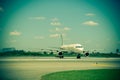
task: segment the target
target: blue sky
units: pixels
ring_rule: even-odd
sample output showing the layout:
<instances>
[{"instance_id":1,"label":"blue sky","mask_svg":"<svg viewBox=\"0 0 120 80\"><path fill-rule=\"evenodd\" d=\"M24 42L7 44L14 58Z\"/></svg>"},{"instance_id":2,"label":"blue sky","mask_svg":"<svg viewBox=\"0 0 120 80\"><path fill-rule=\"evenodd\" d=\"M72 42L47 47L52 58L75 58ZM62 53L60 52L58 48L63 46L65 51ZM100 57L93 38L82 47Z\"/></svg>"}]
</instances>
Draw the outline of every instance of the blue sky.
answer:
<instances>
[{"instance_id":1,"label":"blue sky","mask_svg":"<svg viewBox=\"0 0 120 80\"><path fill-rule=\"evenodd\" d=\"M64 44L80 43L84 46L85 50L90 50L88 51L96 50L102 52L115 52L116 48L120 49L120 34L119 36L120 29L119 25L120 27L119 19L120 21L119 11L120 9L118 0L2 0L4 1L0 1L0 37L1 37L0 41L1 43L0 48L13 47L17 48L15 49L20 49L34 51L38 51L41 49L46 49L52 47L59 47L61 44L60 34L63 34L64 42Z\"/></svg>"}]
</instances>

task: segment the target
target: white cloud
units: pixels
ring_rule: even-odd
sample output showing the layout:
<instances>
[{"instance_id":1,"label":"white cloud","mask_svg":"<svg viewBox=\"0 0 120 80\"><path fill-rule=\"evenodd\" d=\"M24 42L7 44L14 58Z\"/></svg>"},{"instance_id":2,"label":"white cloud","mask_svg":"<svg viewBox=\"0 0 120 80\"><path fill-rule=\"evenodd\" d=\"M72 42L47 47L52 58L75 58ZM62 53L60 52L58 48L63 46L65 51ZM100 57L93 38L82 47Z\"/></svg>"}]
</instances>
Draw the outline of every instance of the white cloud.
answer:
<instances>
[{"instance_id":1,"label":"white cloud","mask_svg":"<svg viewBox=\"0 0 120 80\"><path fill-rule=\"evenodd\" d=\"M54 21L53 22L60 20L58 18L54 18L50 20Z\"/></svg>"},{"instance_id":2,"label":"white cloud","mask_svg":"<svg viewBox=\"0 0 120 80\"><path fill-rule=\"evenodd\" d=\"M57 32L61 31L61 29L56 27L55 30Z\"/></svg>"},{"instance_id":3,"label":"white cloud","mask_svg":"<svg viewBox=\"0 0 120 80\"><path fill-rule=\"evenodd\" d=\"M60 32L61 30L61 29L57 27L54 29L48 30L51 32Z\"/></svg>"},{"instance_id":4,"label":"white cloud","mask_svg":"<svg viewBox=\"0 0 120 80\"><path fill-rule=\"evenodd\" d=\"M44 37L42 36L35 36L34 39L44 39Z\"/></svg>"},{"instance_id":5,"label":"white cloud","mask_svg":"<svg viewBox=\"0 0 120 80\"><path fill-rule=\"evenodd\" d=\"M53 26L61 26L61 23L59 22L51 22L50 24Z\"/></svg>"},{"instance_id":6,"label":"white cloud","mask_svg":"<svg viewBox=\"0 0 120 80\"><path fill-rule=\"evenodd\" d=\"M68 27L60 28L56 27L56 28L52 30L48 30L51 32L62 32L72 30Z\"/></svg>"},{"instance_id":7,"label":"white cloud","mask_svg":"<svg viewBox=\"0 0 120 80\"><path fill-rule=\"evenodd\" d=\"M95 14L91 13L88 13L84 15L88 16L95 16Z\"/></svg>"},{"instance_id":8,"label":"white cloud","mask_svg":"<svg viewBox=\"0 0 120 80\"><path fill-rule=\"evenodd\" d=\"M68 27L64 27L63 30L65 31L67 31L72 30Z\"/></svg>"},{"instance_id":9,"label":"white cloud","mask_svg":"<svg viewBox=\"0 0 120 80\"><path fill-rule=\"evenodd\" d=\"M56 38L60 36L59 34L51 34L50 37L52 38Z\"/></svg>"},{"instance_id":10,"label":"white cloud","mask_svg":"<svg viewBox=\"0 0 120 80\"><path fill-rule=\"evenodd\" d=\"M45 20L47 18L40 16L42 17L37 16L39 17L31 17L28 19L35 20Z\"/></svg>"},{"instance_id":11,"label":"white cloud","mask_svg":"<svg viewBox=\"0 0 120 80\"><path fill-rule=\"evenodd\" d=\"M14 31L10 32L10 35L13 36L20 36L21 34L22 33L17 31Z\"/></svg>"},{"instance_id":12,"label":"white cloud","mask_svg":"<svg viewBox=\"0 0 120 80\"><path fill-rule=\"evenodd\" d=\"M84 25L93 26L97 26L99 24L97 22L91 21L87 21L83 23Z\"/></svg>"}]
</instances>

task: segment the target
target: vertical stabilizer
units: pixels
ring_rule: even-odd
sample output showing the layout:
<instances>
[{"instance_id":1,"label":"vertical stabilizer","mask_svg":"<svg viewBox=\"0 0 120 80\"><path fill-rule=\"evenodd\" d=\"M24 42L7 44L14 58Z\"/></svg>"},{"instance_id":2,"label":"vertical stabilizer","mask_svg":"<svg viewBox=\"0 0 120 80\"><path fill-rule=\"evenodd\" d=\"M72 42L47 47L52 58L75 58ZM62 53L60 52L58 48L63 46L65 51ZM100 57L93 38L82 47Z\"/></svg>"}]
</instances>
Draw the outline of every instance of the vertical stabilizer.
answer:
<instances>
[{"instance_id":1,"label":"vertical stabilizer","mask_svg":"<svg viewBox=\"0 0 120 80\"><path fill-rule=\"evenodd\" d=\"M61 45L64 45L63 40L63 36L64 35L60 34L61 40Z\"/></svg>"}]
</instances>

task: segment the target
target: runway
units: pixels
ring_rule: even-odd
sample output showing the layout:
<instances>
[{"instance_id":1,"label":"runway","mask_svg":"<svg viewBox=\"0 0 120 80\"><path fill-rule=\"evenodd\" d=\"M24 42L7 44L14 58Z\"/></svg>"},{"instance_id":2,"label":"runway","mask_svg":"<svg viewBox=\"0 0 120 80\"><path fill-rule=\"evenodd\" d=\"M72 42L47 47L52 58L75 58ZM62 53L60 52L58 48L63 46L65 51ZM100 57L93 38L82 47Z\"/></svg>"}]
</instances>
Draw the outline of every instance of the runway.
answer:
<instances>
[{"instance_id":1,"label":"runway","mask_svg":"<svg viewBox=\"0 0 120 80\"><path fill-rule=\"evenodd\" d=\"M88 57L84 57L80 59L77 59L73 57L67 57L63 59L56 58L52 57L41 57L43 58L39 57L10 57L8 58L0 58L0 80L30 80L40 80L41 76L49 73L58 71L73 70L78 70L95 69L107 69L120 68L120 58L96 58Z\"/></svg>"}]
</instances>

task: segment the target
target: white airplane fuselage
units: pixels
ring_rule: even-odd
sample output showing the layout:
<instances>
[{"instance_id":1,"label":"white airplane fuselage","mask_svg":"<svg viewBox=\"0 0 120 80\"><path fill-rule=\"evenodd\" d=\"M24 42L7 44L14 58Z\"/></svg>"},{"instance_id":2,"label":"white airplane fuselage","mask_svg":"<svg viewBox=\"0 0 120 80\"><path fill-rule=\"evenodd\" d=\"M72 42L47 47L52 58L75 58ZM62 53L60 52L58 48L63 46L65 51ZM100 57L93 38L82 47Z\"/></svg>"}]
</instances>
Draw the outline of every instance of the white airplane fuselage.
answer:
<instances>
[{"instance_id":1,"label":"white airplane fuselage","mask_svg":"<svg viewBox=\"0 0 120 80\"><path fill-rule=\"evenodd\" d=\"M63 50L71 52L70 51L72 52L81 53L82 53L84 48L83 48L81 44L71 44L67 45L62 45L60 48Z\"/></svg>"}]
</instances>

